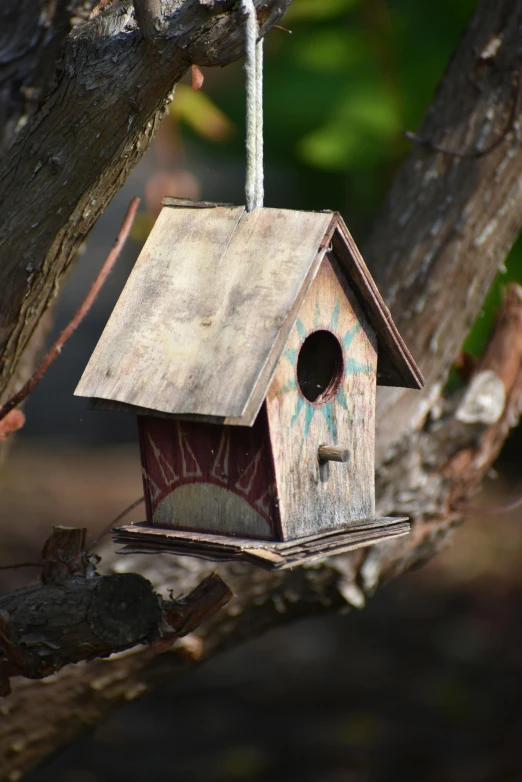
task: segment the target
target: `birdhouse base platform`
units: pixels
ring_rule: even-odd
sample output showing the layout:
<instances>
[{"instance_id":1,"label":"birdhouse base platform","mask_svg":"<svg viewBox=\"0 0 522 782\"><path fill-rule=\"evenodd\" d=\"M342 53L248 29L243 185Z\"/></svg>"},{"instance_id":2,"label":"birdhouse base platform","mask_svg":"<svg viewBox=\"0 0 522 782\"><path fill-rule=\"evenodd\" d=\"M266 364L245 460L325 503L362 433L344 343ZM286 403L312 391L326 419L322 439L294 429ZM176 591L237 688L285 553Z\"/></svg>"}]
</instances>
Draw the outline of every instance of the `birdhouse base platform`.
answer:
<instances>
[{"instance_id":1,"label":"birdhouse base platform","mask_svg":"<svg viewBox=\"0 0 522 782\"><path fill-rule=\"evenodd\" d=\"M119 553L169 553L186 556L192 556L217 561L242 561L251 563L269 570L280 570L294 567L320 559L395 538L410 533L410 524L406 518L383 517L356 522L350 527L285 541L264 540L203 533L192 531L153 527L144 522L113 529L115 543L125 544Z\"/></svg>"}]
</instances>

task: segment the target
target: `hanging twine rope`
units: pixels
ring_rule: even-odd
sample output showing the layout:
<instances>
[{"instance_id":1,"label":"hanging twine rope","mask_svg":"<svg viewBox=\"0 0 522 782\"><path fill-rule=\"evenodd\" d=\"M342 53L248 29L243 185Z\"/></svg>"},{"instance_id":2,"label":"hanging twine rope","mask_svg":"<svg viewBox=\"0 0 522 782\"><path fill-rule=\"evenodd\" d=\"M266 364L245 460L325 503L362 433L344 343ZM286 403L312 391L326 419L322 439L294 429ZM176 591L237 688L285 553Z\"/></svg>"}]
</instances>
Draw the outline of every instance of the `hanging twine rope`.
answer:
<instances>
[{"instance_id":1,"label":"hanging twine rope","mask_svg":"<svg viewBox=\"0 0 522 782\"><path fill-rule=\"evenodd\" d=\"M253 0L242 0L241 5L247 15L246 26L246 101L247 105L246 114L246 147L247 159L245 193L247 212L263 206L264 193L263 154L263 39L257 44L258 30L256 11Z\"/></svg>"}]
</instances>

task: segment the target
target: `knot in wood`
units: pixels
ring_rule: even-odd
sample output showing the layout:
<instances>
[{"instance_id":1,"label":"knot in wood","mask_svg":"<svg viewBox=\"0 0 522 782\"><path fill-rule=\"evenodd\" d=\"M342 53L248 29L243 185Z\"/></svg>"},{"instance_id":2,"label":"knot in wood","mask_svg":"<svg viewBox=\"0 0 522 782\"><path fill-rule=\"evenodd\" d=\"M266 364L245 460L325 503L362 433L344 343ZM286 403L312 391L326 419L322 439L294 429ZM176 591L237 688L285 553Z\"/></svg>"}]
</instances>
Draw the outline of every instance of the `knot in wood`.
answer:
<instances>
[{"instance_id":1,"label":"knot in wood","mask_svg":"<svg viewBox=\"0 0 522 782\"><path fill-rule=\"evenodd\" d=\"M103 577L94 591L88 611L88 623L93 633L104 642L115 648L126 647L145 640L156 627L160 619L161 609L159 600L150 582L139 574L119 574Z\"/></svg>"}]
</instances>

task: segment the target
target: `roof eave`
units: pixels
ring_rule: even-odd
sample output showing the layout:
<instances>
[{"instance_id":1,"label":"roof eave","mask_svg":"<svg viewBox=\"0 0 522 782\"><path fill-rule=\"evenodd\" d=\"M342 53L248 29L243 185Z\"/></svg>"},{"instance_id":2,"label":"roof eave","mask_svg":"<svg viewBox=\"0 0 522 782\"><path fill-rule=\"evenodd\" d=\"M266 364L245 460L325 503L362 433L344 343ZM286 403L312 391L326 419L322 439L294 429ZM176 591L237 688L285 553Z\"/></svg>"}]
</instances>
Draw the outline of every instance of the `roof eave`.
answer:
<instances>
[{"instance_id":1,"label":"roof eave","mask_svg":"<svg viewBox=\"0 0 522 782\"><path fill-rule=\"evenodd\" d=\"M369 321L376 333L379 345L379 353L377 371L377 385L410 388L420 390L426 385L424 378L400 334L384 301L341 215L337 213L337 226L332 238L332 245L335 256L346 274L348 279L354 283L359 301Z\"/></svg>"}]
</instances>

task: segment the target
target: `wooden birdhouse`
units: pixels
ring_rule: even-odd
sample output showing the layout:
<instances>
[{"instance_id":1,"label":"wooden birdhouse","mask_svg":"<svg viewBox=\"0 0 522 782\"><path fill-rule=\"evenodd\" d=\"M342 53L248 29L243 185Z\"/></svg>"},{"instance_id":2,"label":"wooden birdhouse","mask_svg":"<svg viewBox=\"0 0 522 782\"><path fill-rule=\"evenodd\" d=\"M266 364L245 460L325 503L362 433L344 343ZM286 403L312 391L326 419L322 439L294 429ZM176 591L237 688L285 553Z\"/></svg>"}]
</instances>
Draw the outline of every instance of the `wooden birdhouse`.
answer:
<instances>
[{"instance_id":1,"label":"wooden birdhouse","mask_svg":"<svg viewBox=\"0 0 522 782\"><path fill-rule=\"evenodd\" d=\"M340 215L261 208L248 213L241 207L180 202L167 199L75 392L91 398L95 408L133 412L138 418L147 521L116 529L116 540L134 549L171 551L216 559L245 559L274 569L408 533L405 519L375 518L374 473L375 408L376 384L420 389L424 383Z\"/></svg>"}]
</instances>

